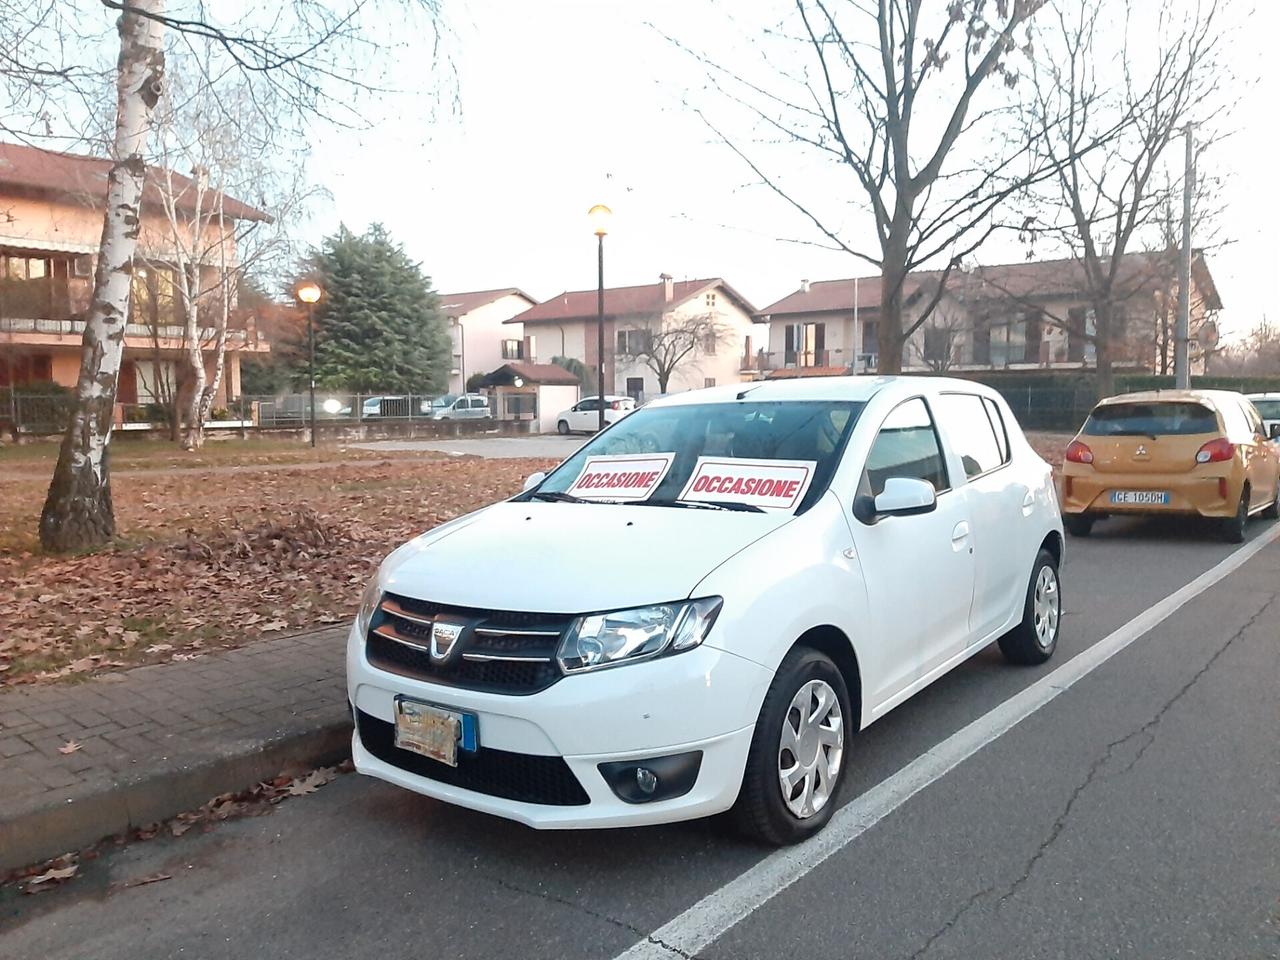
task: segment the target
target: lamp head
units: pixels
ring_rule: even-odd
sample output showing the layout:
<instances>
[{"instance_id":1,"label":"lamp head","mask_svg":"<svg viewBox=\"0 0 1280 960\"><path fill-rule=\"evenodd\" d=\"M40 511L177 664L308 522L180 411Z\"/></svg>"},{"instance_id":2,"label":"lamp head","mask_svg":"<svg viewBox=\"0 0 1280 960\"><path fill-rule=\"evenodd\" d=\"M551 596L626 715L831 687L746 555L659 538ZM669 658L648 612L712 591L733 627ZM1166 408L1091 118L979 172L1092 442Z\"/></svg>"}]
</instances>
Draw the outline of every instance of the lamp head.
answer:
<instances>
[{"instance_id":1,"label":"lamp head","mask_svg":"<svg viewBox=\"0 0 1280 960\"><path fill-rule=\"evenodd\" d=\"M596 236L601 237L606 235L608 231L608 227L612 212L605 204L595 204L588 212L588 217L590 221L594 232Z\"/></svg>"}]
</instances>

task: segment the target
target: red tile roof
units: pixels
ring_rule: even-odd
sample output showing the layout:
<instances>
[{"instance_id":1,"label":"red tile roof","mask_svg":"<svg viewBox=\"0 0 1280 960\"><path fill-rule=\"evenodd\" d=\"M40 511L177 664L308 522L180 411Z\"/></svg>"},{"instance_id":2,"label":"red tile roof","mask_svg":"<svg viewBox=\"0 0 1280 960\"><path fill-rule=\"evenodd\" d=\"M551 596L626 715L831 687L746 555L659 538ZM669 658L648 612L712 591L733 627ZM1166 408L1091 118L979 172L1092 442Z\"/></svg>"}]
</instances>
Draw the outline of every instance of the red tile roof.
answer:
<instances>
[{"instance_id":1,"label":"red tile roof","mask_svg":"<svg viewBox=\"0 0 1280 960\"><path fill-rule=\"evenodd\" d=\"M847 376L851 374L848 366L826 366L824 367L807 367L781 368L769 371L765 374L765 379L770 380L801 378Z\"/></svg>"},{"instance_id":2,"label":"red tile roof","mask_svg":"<svg viewBox=\"0 0 1280 960\"><path fill-rule=\"evenodd\" d=\"M707 292L722 290L748 314L755 314L755 307L721 278L673 281L673 295L669 302L665 300L663 282L633 286L605 288L605 318L609 318L660 313ZM549 299L510 319L506 323L548 323L597 318L597 289L578 291L567 291Z\"/></svg>"},{"instance_id":3,"label":"red tile roof","mask_svg":"<svg viewBox=\"0 0 1280 960\"><path fill-rule=\"evenodd\" d=\"M1083 267L1078 261L1068 258L978 267L967 271L954 270L947 281L947 291L959 299L1035 299L1083 294L1086 287ZM855 279L811 282L808 291L798 290L760 311L757 316L781 319L791 315L831 312L851 313L853 308ZM1132 253L1122 258L1117 280L1118 295L1125 297L1160 281L1169 268L1168 254ZM857 299L860 313L878 314L881 294L881 277L857 278ZM1196 283L1207 295L1208 309L1221 309L1216 288L1201 253L1197 251L1193 265ZM909 300L923 289L935 285L942 271L911 272L904 285L904 298Z\"/></svg>"},{"instance_id":4,"label":"red tile roof","mask_svg":"<svg viewBox=\"0 0 1280 960\"><path fill-rule=\"evenodd\" d=\"M0 142L0 189L7 187L39 192L83 197L95 203L104 203L111 161L104 158L57 152L25 145ZM224 209L227 216L235 219L265 221L270 219L268 215L229 196L225 196ZM159 206L160 200L157 184L158 170L148 167L143 199L144 204ZM193 183L189 178L174 172L174 189L182 191ZM193 190L188 196L187 203L192 203L195 195Z\"/></svg>"},{"instance_id":5,"label":"red tile roof","mask_svg":"<svg viewBox=\"0 0 1280 960\"><path fill-rule=\"evenodd\" d=\"M505 380L515 376L521 377L526 383L548 385L577 385L580 381L572 373L556 364L509 362L488 375L490 380Z\"/></svg>"},{"instance_id":6,"label":"red tile roof","mask_svg":"<svg viewBox=\"0 0 1280 960\"><path fill-rule=\"evenodd\" d=\"M536 304L537 300L519 288L508 287L489 290L458 293L441 293L437 294L441 308L447 316L461 316L471 311L508 295L516 295L522 297L531 305Z\"/></svg>"}]
</instances>

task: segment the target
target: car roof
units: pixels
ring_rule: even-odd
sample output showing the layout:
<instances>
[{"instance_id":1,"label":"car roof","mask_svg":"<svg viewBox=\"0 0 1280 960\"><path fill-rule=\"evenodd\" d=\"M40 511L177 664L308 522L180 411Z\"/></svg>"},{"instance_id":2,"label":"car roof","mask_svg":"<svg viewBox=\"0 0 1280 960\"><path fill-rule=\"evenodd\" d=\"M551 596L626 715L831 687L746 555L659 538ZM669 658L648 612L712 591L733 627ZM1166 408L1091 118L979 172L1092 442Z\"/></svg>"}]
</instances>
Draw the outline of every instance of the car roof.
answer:
<instances>
[{"instance_id":1,"label":"car roof","mask_svg":"<svg viewBox=\"0 0 1280 960\"><path fill-rule=\"evenodd\" d=\"M1251 393L1246 395L1248 399L1253 400L1263 399L1264 400L1280 400L1280 392L1262 392L1260 393Z\"/></svg>"},{"instance_id":2,"label":"car roof","mask_svg":"<svg viewBox=\"0 0 1280 960\"><path fill-rule=\"evenodd\" d=\"M1242 395L1237 392L1221 390L1173 389L1162 390L1158 389L1118 395L1100 400L1098 406L1130 402L1152 403L1157 402L1189 402L1206 403L1215 409L1225 403L1238 401Z\"/></svg>"},{"instance_id":3,"label":"car roof","mask_svg":"<svg viewBox=\"0 0 1280 960\"><path fill-rule=\"evenodd\" d=\"M775 402L782 401L843 401L866 402L881 393L909 396L917 394L933 395L939 393L959 391L993 397L997 395L993 389L975 381L929 376L844 376L833 377L795 378L745 382L683 392L656 399L647 406L669 406L699 403L717 403L744 400Z\"/></svg>"}]
</instances>

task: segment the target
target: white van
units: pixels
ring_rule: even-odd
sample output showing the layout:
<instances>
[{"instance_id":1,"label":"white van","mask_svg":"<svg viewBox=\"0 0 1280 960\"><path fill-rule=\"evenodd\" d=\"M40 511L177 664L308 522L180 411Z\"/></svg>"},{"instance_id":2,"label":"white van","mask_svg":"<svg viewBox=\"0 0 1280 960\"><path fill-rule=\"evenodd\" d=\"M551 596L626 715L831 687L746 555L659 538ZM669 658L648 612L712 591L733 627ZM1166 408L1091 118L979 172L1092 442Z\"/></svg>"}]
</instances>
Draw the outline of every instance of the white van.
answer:
<instances>
[{"instance_id":1,"label":"white van","mask_svg":"<svg viewBox=\"0 0 1280 960\"><path fill-rule=\"evenodd\" d=\"M460 396L446 395L436 399L431 405L431 418L435 420L458 419L483 419L492 418L492 413L487 396L469 393Z\"/></svg>"},{"instance_id":2,"label":"white van","mask_svg":"<svg viewBox=\"0 0 1280 960\"><path fill-rule=\"evenodd\" d=\"M994 641L1014 664L1041 664L1053 654L1059 633L1062 526L1050 468L1030 447L1001 397L987 387L958 379L857 377L752 383L684 393L653 402L607 428L549 474L530 477L524 493L433 529L391 553L366 591L347 646L348 690L356 724L352 750L357 770L429 796L542 828L614 827L689 819L732 809L746 831L775 844L802 840L827 823L856 754L854 735L884 714Z\"/></svg>"}]
</instances>

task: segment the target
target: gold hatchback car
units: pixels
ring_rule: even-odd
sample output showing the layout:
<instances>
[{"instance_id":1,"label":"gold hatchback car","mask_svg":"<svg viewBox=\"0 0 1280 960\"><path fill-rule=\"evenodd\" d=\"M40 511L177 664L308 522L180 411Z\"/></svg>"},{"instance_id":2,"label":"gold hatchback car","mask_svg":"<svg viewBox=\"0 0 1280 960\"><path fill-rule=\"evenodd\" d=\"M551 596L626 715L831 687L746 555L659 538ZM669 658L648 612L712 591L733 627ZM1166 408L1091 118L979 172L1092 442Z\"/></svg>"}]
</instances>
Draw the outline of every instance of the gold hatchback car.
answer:
<instances>
[{"instance_id":1,"label":"gold hatchback car","mask_svg":"<svg viewBox=\"0 0 1280 960\"><path fill-rule=\"evenodd\" d=\"M1210 390L1164 390L1123 395L1101 400L1065 453L1061 507L1065 529L1074 536L1087 536L1096 520L1115 515L1191 515L1218 518L1225 540L1242 542L1248 518L1257 514L1274 519L1280 510L1280 449L1271 441L1255 408L1241 393Z\"/></svg>"}]
</instances>

